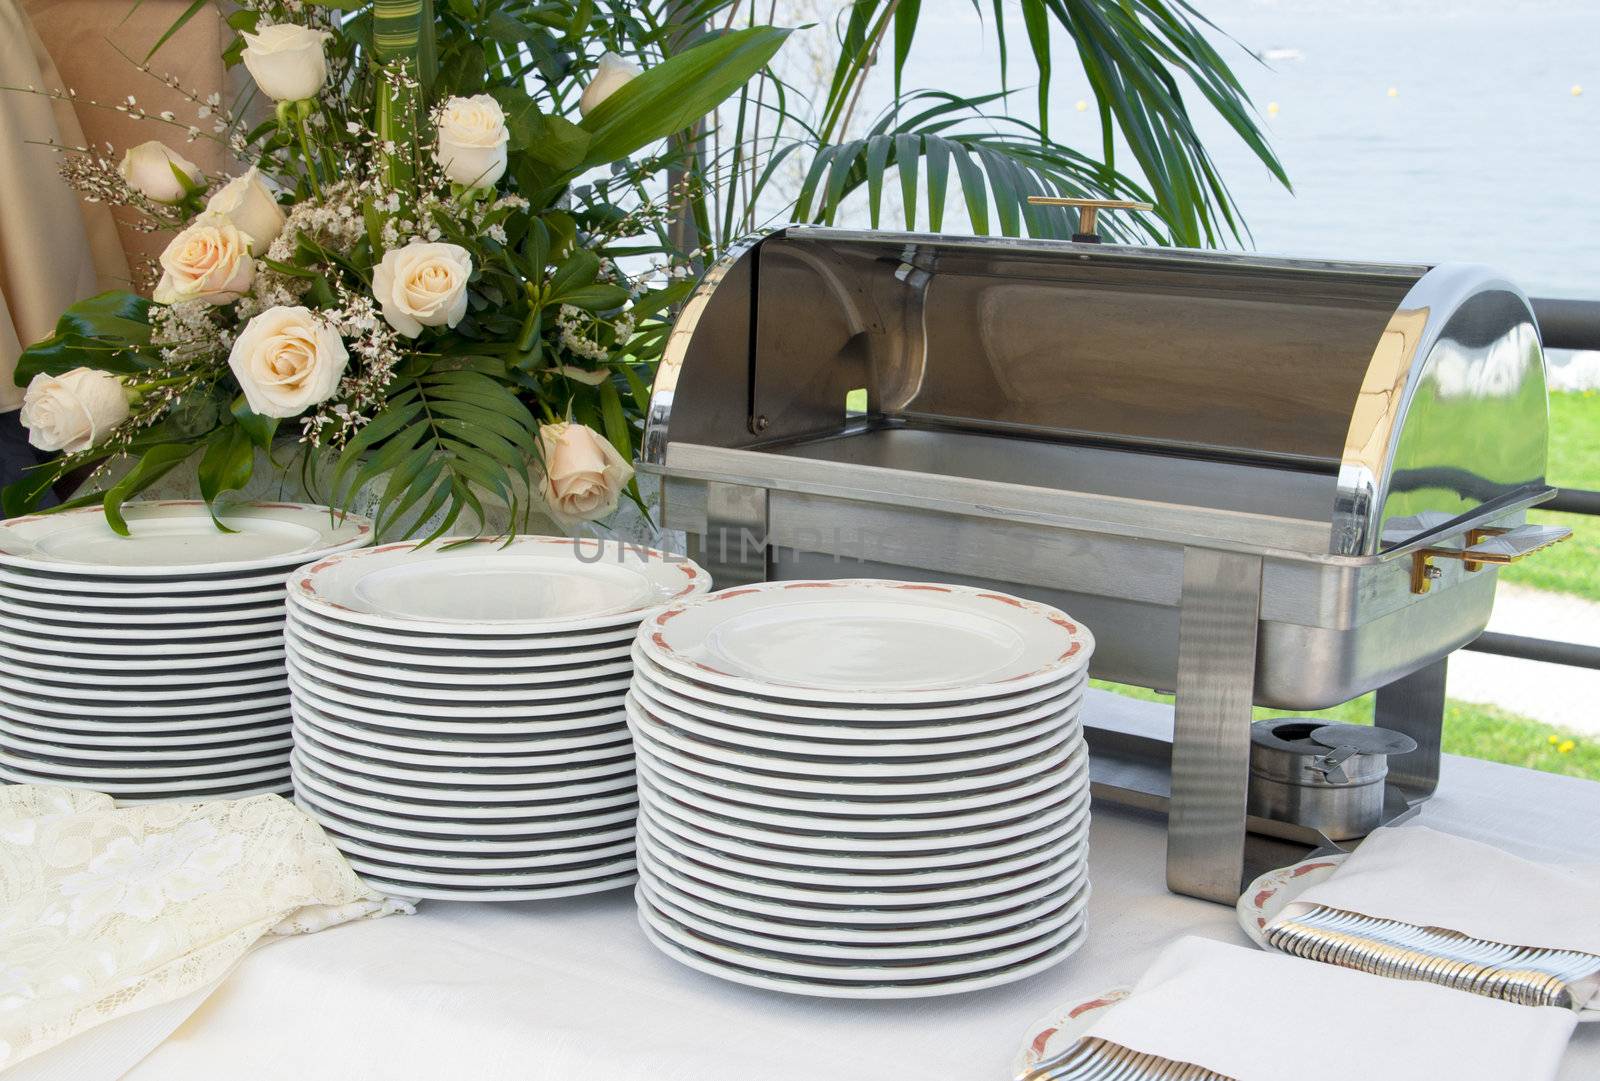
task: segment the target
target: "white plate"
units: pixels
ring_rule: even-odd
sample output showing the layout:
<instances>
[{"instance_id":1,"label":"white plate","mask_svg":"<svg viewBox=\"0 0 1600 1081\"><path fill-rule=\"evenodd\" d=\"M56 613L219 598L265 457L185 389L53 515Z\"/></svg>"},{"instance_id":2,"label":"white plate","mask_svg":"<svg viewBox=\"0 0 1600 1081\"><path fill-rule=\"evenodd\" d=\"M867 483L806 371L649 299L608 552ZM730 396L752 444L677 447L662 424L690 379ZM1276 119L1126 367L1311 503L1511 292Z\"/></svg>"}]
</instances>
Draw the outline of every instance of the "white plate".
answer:
<instances>
[{"instance_id":1,"label":"white plate","mask_svg":"<svg viewBox=\"0 0 1600 1081\"><path fill-rule=\"evenodd\" d=\"M105 576L85 577L70 569L57 573L21 570L0 565L0 582L14 588L48 592L53 595L104 599L83 601L98 604L158 602L166 603L167 599L184 604L226 603L241 592L268 592L284 598L286 578L301 564L292 562L265 573L243 575L186 573L174 578L150 577L121 578Z\"/></svg>"},{"instance_id":2,"label":"white plate","mask_svg":"<svg viewBox=\"0 0 1600 1081\"><path fill-rule=\"evenodd\" d=\"M327 828L335 846L349 859L358 859L428 872L500 872L504 875L531 875L548 876L553 881L563 881L567 877L564 869L576 864L590 864L634 859L634 843L630 841L562 852L508 852L502 856L487 856L457 852L428 852L367 843Z\"/></svg>"},{"instance_id":3,"label":"white plate","mask_svg":"<svg viewBox=\"0 0 1600 1081\"><path fill-rule=\"evenodd\" d=\"M198 747L290 737L289 719L262 724L251 721L235 726L191 727L175 731L126 731L114 724L107 730L78 731L21 724L0 717L0 734L68 747L105 748L142 748L149 749Z\"/></svg>"},{"instance_id":4,"label":"white plate","mask_svg":"<svg viewBox=\"0 0 1600 1081\"><path fill-rule=\"evenodd\" d=\"M348 683L336 673L304 662L291 652L285 663L292 686L297 690L305 689L326 700L380 715L414 716L420 714L441 718L509 718L558 717L604 709L620 709L628 684L628 678L613 676L563 687L546 697L457 705L448 701L396 695L390 687L385 694L375 690L359 693L346 692L333 682Z\"/></svg>"},{"instance_id":5,"label":"white plate","mask_svg":"<svg viewBox=\"0 0 1600 1081\"><path fill-rule=\"evenodd\" d=\"M1272 950L1263 933L1266 924L1304 890L1327 880L1347 857L1346 852L1309 858L1288 866L1268 871L1253 881L1236 902L1236 913L1241 927L1254 943L1263 949Z\"/></svg>"},{"instance_id":6,"label":"white plate","mask_svg":"<svg viewBox=\"0 0 1600 1081\"><path fill-rule=\"evenodd\" d=\"M685 875L664 865L648 848L641 844L638 855L641 874L648 880L670 883L678 891L754 915L808 923L855 928L945 922L1000 913L1043 900L1065 901L1086 874L1082 863L1070 863L1053 876L1010 891L958 902L888 908L865 903L854 907L843 902L824 905L768 899L745 891L727 889L694 876Z\"/></svg>"},{"instance_id":7,"label":"white plate","mask_svg":"<svg viewBox=\"0 0 1600 1081\"><path fill-rule=\"evenodd\" d=\"M0 764L0 780L24 784L66 785L76 787L88 787L119 798L126 796L169 797L210 794L219 796L240 789L277 791L286 786L290 775L287 766L229 776L221 775L209 777L176 779L154 782L138 782L99 777L88 779L64 773L47 773Z\"/></svg>"},{"instance_id":8,"label":"white plate","mask_svg":"<svg viewBox=\"0 0 1600 1081\"><path fill-rule=\"evenodd\" d=\"M30 758L46 757L87 762L102 761L126 763L175 763L183 761L204 761L289 751L292 745L292 736L287 731L271 738L216 744L139 745L133 746L87 747L21 738L12 730L0 725L0 752L14 752Z\"/></svg>"},{"instance_id":9,"label":"white plate","mask_svg":"<svg viewBox=\"0 0 1600 1081\"><path fill-rule=\"evenodd\" d=\"M1082 932L1082 920L1069 920L1022 942L1006 946L992 946L982 942L971 945L968 953L935 957L917 957L875 960L857 957L809 958L790 952L732 942L699 925L688 925L647 904L640 907L640 915L657 933L680 946L728 963L756 969L773 975L822 980L881 981L886 984L912 983L968 976L1028 960Z\"/></svg>"},{"instance_id":10,"label":"white plate","mask_svg":"<svg viewBox=\"0 0 1600 1081\"><path fill-rule=\"evenodd\" d=\"M85 660L67 667L43 665L0 651L0 666L30 682L50 685L60 693L66 693L66 687L83 686L101 688L118 687L125 696L130 692L141 695L164 689L184 689L193 694L196 687L224 689L228 692L247 685L270 681L281 682L286 678L283 664L259 663L219 668L199 667L197 671L184 664L169 664L164 672L143 671L132 673L102 669L95 661Z\"/></svg>"},{"instance_id":11,"label":"white plate","mask_svg":"<svg viewBox=\"0 0 1600 1081\"><path fill-rule=\"evenodd\" d=\"M1057 928L1081 925L1088 896L1088 884L1085 880L1067 901L1048 913L1028 920L1012 928L983 935L901 943L888 938L873 943L838 943L814 939L812 930L804 932L805 937L788 937L745 930L698 915L659 895L652 895L643 887L636 891L637 903L729 943L777 952L816 958L865 961L924 959L961 955L982 949L1001 948L1029 941Z\"/></svg>"},{"instance_id":12,"label":"white plate","mask_svg":"<svg viewBox=\"0 0 1600 1081\"><path fill-rule=\"evenodd\" d=\"M308 732L324 747L360 758L435 770L506 769L549 770L580 767L625 756L632 757L633 746L625 730L608 742L584 748L546 753L463 753L458 750L445 752L409 750L400 745L367 742L339 734L339 730L347 728L315 717L305 710L297 707L293 710L296 726Z\"/></svg>"},{"instance_id":13,"label":"white plate","mask_svg":"<svg viewBox=\"0 0 1600 1081\"><path fill-rule=\"evenodd\" d=\"M69 701L86 703L125 702L132 699L147 703L178 701L191 705L198 700L224 701L236 697L252 698L272 694L287 694L288 690L285 673L280 669L267 678L245 683L214 683L203 680L176 687L120 685L115 681L108 681L108 685L95 686L80 684L61 685L20 679L10 679L5 686L18 695L30 696L37 702Z\"/></svg>"},{"instance_id":14,"label":"white plate","mask_svg":"<svg viewBox=\"0 0 1600 1081\"><path fill-rule=\"evenodd\" d=\"M337 719L315 708L302 698L291 703L297 715L309 721L316 730L334 733L343 738L371 745L436 756L524 754L554 761L590 756L598 749L623 744L631 749L631 739L622 716L599 727L529 737L496 735L454 735L452 731L434 731L426 735Z\"/></svg>"},{"instance_id":15,"label":"white plate","mask_svg":"<svg viewBox=\"0 0 1600 1081\"><path fill-rule=\"evenodd\" d=\"M193 593L141 594L70 592L49 587L22 587L0 574L0 601L56 609L65 608L112 613L136 613L151 609L188 611L270 604L284 605L285 595L281 581L275 588L243 589L212 593Z\"/></svg>"},{"instance_id":16,"label":"white plate","mask_svg":"<svg viewBox=\"0 0 1600 1081\"><path fill-rule=\"evenodd\" d=\"M232 716L242 713L261 713L289 707L289 693L252 694L247 696L215 695L203 698L197 694L175 704L159 702L148 705L111 705L63 695L42 696L0 689L0 714L12 714L25 719L25 714L53 717L89 712L98 718L120 718L143 719L202 716L211 717ZM132 695L136 702L142 696Z\"/></svg>"},{"instance_id":17,"label":"white plate","mask_svg":"<svg viewBox=\"0 0 1600 1081\"><path fill-rule=\"evenodd\" d=\"M1060 698L1082 687L1087 676L1082 671L1046 686L994 697L917 706L881 705L819 705L763 696L753 693L732 693L686 679L656 664L636 641L632 654L640 679L647 682L672 704L688 709L691 705L718 710L729 715L751 717L751 723L763 728L774 722L802 722L806 725L835 726L841 731L863 727L876 730L893 730L898 738L915 739L918 726L949 735L990 730L1005 719L1025 710ZM790 725L794 735L805 731L797 725Z\"/></svg>"},{"instance_id":18,"label":"white plate","mask_svg":"<svg viewBox=\"0 0 1600 1081\"><path fill-rule=\"evenodd\" d=\"M401 781L375 769L352 769L334 760L335 756L302 733L296 738L296 751L322 776L341 787L375 795L435 802L516 803L538 804L570 799L577 800L632 790L632 763L612 774L590 780L544 783L541 778L513 783L485 783L489 778L472 784L444 781Z\"/></svg>"},{"instance_id":19,"label":"white plate","mask_svg":"<svg viewBox=\"0 0 1600 1081\"><path fill-rule=\"evenodd\" d=\"M825 581L760 583L677 603L646 619L638 641L650 659L689 678L745 692L827 704L924 704L1008 694L1061 681L1085 670L1094 645L1092 636L1057 609L984 589L942 584L843 579Z\"/></svg>"},{"instance_id":20,"label":"white plate","mask_svg":"<svg viewBox=\"0 0 1600 1081\"><path fill-rule=\"evenodd\" d=\"M536 887L544 885L556 886L599 879L635 871L632 855L596 861L588 865L572 864L566 866L521 871L461 870L453 872L433 870L385 860L347 854L346 859L358 874L370 873L394 880L403 880L431 886L506 887Z\"/></svg>"},{"instance_id":21,"label":"white plate","mask_svg":"<svg viewBox=\"0 0 1600 1081\"><path fill-rule=\"evenodd\" d=\"M350 665L305 648L286 633L285 642L289 657L307 675L355 691L366 692L379 697L402 695L408 700L450 702L477 702L507 704L536 703L547 698L573 697L596 685L626 683L631 676L632 666L628 660L588 666L575 671L563 669L532 669L513 682L486 684L468 676L449 684L412 681L409 669L397 666L380 678L349 676Z\"/></svg>"},{"instance_id":22,"label":"white plate","mask_svg":"<svg viewBox=\"0 0 1600 1081\"><path fill-rule=\"evenodd\" d=\"M594 706L579 704L592 712L548 716L514 717L470 721L454 716L442 716L430 710L406 714L382 713L364 710L321 696L322 688L297 681L291 673L290 684L295 702L307 704L321 714L354 724L415 732L432 737L457 733L479 736L515 736L531 738L554 737L567 733L602 728L625 720L619 696L613 708L602 702ZM475 711L472 716L486 716Z\"/></svg>"},{"instance_id":23,"label":"white plate","mask_svg":"<svg viewBox=\"0 0 1600 1081\"><path fill-rule=\"evenodd\" d=\"M325 743L320 734L302 725L296 725L295 740L316 760L353 773L373 776L402 783L411 782L427 785L454 785L475 789L479 787L577 784L633 774L633 756L631 748L623 747L620 753L606 758L594 756L586 763L574 766L545 768L487 766L470 769L448 765L404 766L370 756L354 755Z\"/></svg>"},{"instance_id":24,"label":"white plate","mask_svg":"<svg viewBox=\"0 0 1600 1081\"><path fill-rule=\"evenodd\" d=\"M844 781L814 780L798 774L777 775L725 768L704 757L681 754L663 745L644 728L635 728L635 742L671 780L720 798L751 803L765 809L827 814L879 816L948 813L990 806L998 801L1021 798L1044 791L1055 783L1050 772L1065 763L1084 746L1081 735L1075 729L1027 760L987 771L935 778L857 779Z\"/></svg>"},{"instance_id":25,"label":"white plate","mask_svg":"<svg viewBox=\"0 0 1600 1081\"><path fill-rule=\"evenodd\" d=\"M295 785L305 784L315 796L327 796L352 805L386 813L457 820L478 818L526 821L543 820L551 830L570 828L561 824L568 818L589 818L600 812L612 812L637 806L637 794L631 786L618 791L577 799L567 798L536 803L532 801L476 801L473 794L462 793L459 801L430 798L392 798L351 787L313 760L308 759L296 751L293 760Z\"/></svg>"},{"instance_id":26,"label":"white plate","mask_svg":"<svg viewBox=\"0 0 1600 1081\"><path fill-rule=\"evenodd\" d=\"M366 626L462 633L466 629L492 628L496 634L547 634L635 623L642 612L710 589L710 575L684 558L614 541L583 538L519 536L510 540L480 539L449 547L392 544L322 560L296 575L288 587L301 603L336 620Z\"/></svg>"},{"instance_id":27,"label":"white plate","mask_svg":"<svg viewBox=\"0 0 1600 1081\"><path fill-rule=\"evenodd\" d=\"M729 965L701 953L684 949L666 940L651 928L641 915L641 926L647 938L666 955L692 968L734 982L776 991L809 996L849 999L896 999L938 996L979 990L1018 981L1048 969L1066 959L1082 945L1083 937L1080 933L1031 960L988 972L922 983L892 983L808 981L794 977L773 976L745 967Z\"/></svg>"},{"instance_id":28,"label":"white plate","mask_svg":"<svg viewBox=\"0 0 1600 1081\"><path fill-rule=\"evenodd\" d=\"M826 906L881 907L891 912L902 906L928 906L975 901L1023 888L1083 867L1087 863L1087 848L1080 845L1016 872L943 885L891 889L857 883L841 886L806 887L722 870L694 861L660 840L661 835L652 829L648 813L640 818L639 847L647 851L652 859L681 874L712 885L776 902Z\"/></svg>"},{"instance_id":29,"label":"white plate","mask_svg":"<svg viewBox=\"0 0 1600 1081\"><path fill-rule=\"evenodd\" d=\"M304 504L274 503L241 503L228 506L217 516L233 533L219 530L203 500L130 502L121 508L131 535L123 538L112 531L100 506L25 516L0 523L0 565L84 576L136 577L236 573L282 566L366 544L372 536L371 520Z\"/></svg>"},{"instance_id":30,"label":"white plate","mask_svg":"<svg viewBox=\"0 0 1600 1081\"><path fill-rule=\"evenodd\" d=\"M493 667L483 664L484 658L473 656L471 666L441 664L415 654L386 653L340 644L291 619L285 631L286 639L295 642L303 655L325 659L323 663L335 663L341 670L372 678L392 677L397 670L403 672L408 682L413 684L470 685L485 686L522 683L543 678L542 673L553 671L582 672L619 662L632 666L628 647L621 646L611 649L493 656ZM461 658L449 657L440 660L457 660Z\"/></svg>"},{"instance_id":31,"label":"white plate","mask_svg":"<svg viewBox=\"0 0 1600 1081\"><path fill-rule=\"evenodd\" d=\"M143 781L168 778L181 778L188 781L198 778L213 778L217 775L287 768L288 748L272 752L180 764L157 761L133 763L134 759L124 759L128 764L120 765L75 761L56 761L33 757L8 747L0 751L0 765L12 770L55 776L78 781L96 780Z\"/></svg>"},{"instance_id":32,"label":"white plate","mask_svg":"<svg viewBox=\"0 0 1600 1081\"><path fill-rule=\"evenodd\" d=\"M1059 764L1047 768L1025 785L980 797L951 797L946 801L894 801L876 809L868 802L826 798L803 800L731 788L670 768L663 769L653 752L636 740L635 747L639 770L663 793L705 810L779 828L817 830L832 828L847 832L884 833L943 832L1010 821L1058 804L1086 775L1086 752L1081 744L1067 754ZM948 801L949 810L941 814L939 805Z\"/></svg>"},{"instance_id":33,"label":"white plate","mask_svg":"<svg viewBox=\"0 0 1600 1081\"><path fill-rule=\"evenodd\" d=\"M636 783L642 801L664 807L670 814L733 838L771 846L805 848L813 850L880 855L912 853L924 854L950 850L965 853L969 847L1008 842L1045 830L1078 813L1089 802L1087 773L1080 774L1076 783L1064 789L1057 803L994 825L969 828L892 833L861 831L830 824L815 829L802 826L781 828L752 823L746 815L733 815L695 805L664 789L646 767L641 769L636 760Z\"/></svg>"},{"instance_id":34,"label":"white plate","mask_svg":"<svg viewBox=\"0 0 1600 1081\"><path fill-rule=\"evenodd\" d=\"M1007 933L1057 911L1077 889L1064 890L1062 896L1054 896L992 914L955 920L855 927L807 920L791 920L758 916L689 894L647 874L641 877L641 888L658 906L664 901L711 922L771 936L850 946L882 946L890 943L910 948L920 944Z\"/></svg>"},{"instance_id":35,"label":"white plate","mask_svg":"<svg viewBox=\"0 0 1600 1081\"><path fill-rule=\"evenodd\" d=\"M382 878L372 874L364 874L360 876L369 886L387 895L408 899L477 902L509 902L547 900L597 893L632 886L637 882L637 874L631 871L623 875L547 888L455 888L418 885Z\"/></svg>"},{"instance_id":36,"label":"white plate","mask_svg":"<svg viewBox=\"0 0 1600 1081\"><path fill-rule=\"evenodd\" d=\"M329 831L383 847L409 849L433 853L457 853L465 855L512 855L530 857L543 853L553 860L570 851L580 852L607 845L633 844L636 831L631 823L568 836L544 834L532 836L493 838L472 837L470 828L463 831L468 836L458 837L423 834L367 825L331 810L323 803L299 793L294 801Z\"/></svg>"},{"instance_id":37,"label":"white plate","mask_svg":"<svg viewBox=\"0 0 1600 1081\"><path fill-rule=\"evenodd\" d=\"M141 645L149 652L169 648L172 643L185 642L209 652L235 651L244 648L255 648L260 639L280 637L283 626L281 614L275 619L233 623L203 623L166 625L158 628L122 625L86 625L52 622L34 618L14 618L0 613L0 628L14 636L26 637L34 646L97 652L107 645Z\"/></svg>"},{"instance_id":38,"label":"white plate","mask_svg":"<svg viewBox=\"0 0 1600 1081\"><path fill-rule=\"evenodd\" d=\"M1076 722L1082 693L1070 694L1066 700L1030 710L1025 716L1037 718L972 739L933 742L869 741L776 737L714 722L663 705L643 680L634 680L629 696L661 727L684 739L713 747L729 761L781 759L812 762L840 776L898 773L914 767L930 773L966 768L968 761L996 764L1023 756L1041 739Z\"/></svg>"},{"instance_id":39,"label":"white plate","mask_svg":"<svg viewBox=\"0 0 1600 1081\"><path fill-rule=\"evenodd\" d=\"M180 714L139 719L122 718L110 720L85 719L78 715L31 712L0 706L0 719L40 728L82 733L121 735L204 731L253 725L266 726L289 723L290 713L287 706L253 713L193 715Z\"/></svg>"},{"instance_id":40,"label":"white plate","mask_svg":"<svg viewBox=\"0 0 1600 1081\"><path fill-rule=\"evenodd\" d=\"M267 632L254 632L211 639L199 638L175 641L155 640L148 634L113 641L46 636L35 624L25 631L15 631L0 625L0 643L75 662L80 659L122 663L134 658L154 658L154 665L170 669L176 663L188 664L191 658L217 658L220 663L236 664L240 656L269 654L282 657L282 623L277 623Z\"/></svg>"},{"instance_id":41,"label":"white plate","mask_svg":"<svg viewBox=\"0 0 1600 1081\"><path fill-rule=\"evenodd\" d=\"M281 599L255 605L192 609L143 609L131 610L97 609L81 606L44 606L22 603L6 598L0 600L0 608L14 620L48 625L71 624L87 636L90 629L155 628L162 630L200 625L215 626L256 623L282 619L285 607Z\"/></svg>"},{"instance_id":42,"label":"white plate","mask_svg":"<svg viewBox=\"0 0 1600 1081\"><path fill-rule=\"evenodd\" d=\"M657 839L678 853L710 867L730 873L781 881L803 887L856 887L870 889L888 887L941 886L1017 872L1063 854L1085 842L1087 835L1087 809L1053 840L1024 850L1007 858L982 860L980 852L968 854L976 860L957 867L930 868L920 864L887 872L858 867L843 869L820 869L790 860L779 851L761 851L758 858L731 855L715 845L704 843L690 828L655 809L653 805L643 804L641 816Z\"/></svg>"},{"instance_id":43,"label":"white plate","mask_svg":"<svg viewBox=\"0 0 1600 1081\"><path fill-rule=\"evenodd\" d=\"M272 641L269 648L247 649L241 652L208 654L168 652L142 657L90 653L86 655L24 649L7 643L12 640L0 634L0 660L42 667L68 668L90 672L105 672L121 679L125 673L137 677L152 676L167 677L176 672L199 670L230 669L276 662L280 668L284 653L280 636ZM35 641L29 640L29 645L38 645Z\"/></svg>"},{"instance_id":44,"label":"white plate","mask_svg":"<svg viewBox=\"0 0 1600 1081\"><path fill-rule=\"evenodd\" d=\"M747 754L716 743L697 740L643 713L631 695L625 706L636 738L648 741L663 759L702 775L749 786L815 794L903 796L914 789L918 794L963 791L1003 783L1013 770L1016 776L1027 776L1029 763L1048 753L1055 746L1082 739L1077 720L1072 716L1044 737L1013 746L997 756L953 756L930 765L924 760L896 759L886 763L849 759L841 770L833 761Z\"/></svg>"},{"instance_id":45,"label":"white plate","mask_svg":"<svg viewBox=\"0 0 1600 1081\"><path fill-rule=\"evenodd\" d=\"M1045 1060L1069 1050L1105 1010L1127 998L1134 992L1132 986L1119 986L1090 997L1076 1001L1064 1009L1059 1009L1037 1020L1027 1028L1027 1036L1011 1067L1011 1076L1020 1078Z\"/></svg>"},{"instance_id":46,"label":"white plate","mask_svg":"<svg viewBox=\"0 0 1600 1081\"><path fill-rule=\"evenodd\" d=\"M525 656L565 651L614 648L620 645L631 646L637 627L631 622L612 628L581 633L557 633L538 635L470 635L465 631L455 634L386 632L330 619L306 607L291 593L288 606L289 618L299 626L307 627L342 642L348 641L399 654L404 657L427 658L424 663L443 664L458 660L465 665L475 660L480 664L491 665L502 663L495 655L512 654L513 662L521 662Z\"/></svg>"},{"instance_id":47,"label":"white plate","mask_svg":"<svg viewBox=\"0 0 1600 1081\"><path fill-rule=\"evenodd\" d=\"M586 839L606 831L626 829L632 836L636 816L634 806L599 811L593 814L556 820L545 819L535 823L486 819L456 820L380 812L352 804L299 783L305 777L297 775L296 799L303 799L317 807L319 813L330 814L340 820L425 840L432 845L435 838L462 843L474 843L491 839L498 843L516 843L532 851L556 850L588 843Z\"/></svg>"}]
</instances>

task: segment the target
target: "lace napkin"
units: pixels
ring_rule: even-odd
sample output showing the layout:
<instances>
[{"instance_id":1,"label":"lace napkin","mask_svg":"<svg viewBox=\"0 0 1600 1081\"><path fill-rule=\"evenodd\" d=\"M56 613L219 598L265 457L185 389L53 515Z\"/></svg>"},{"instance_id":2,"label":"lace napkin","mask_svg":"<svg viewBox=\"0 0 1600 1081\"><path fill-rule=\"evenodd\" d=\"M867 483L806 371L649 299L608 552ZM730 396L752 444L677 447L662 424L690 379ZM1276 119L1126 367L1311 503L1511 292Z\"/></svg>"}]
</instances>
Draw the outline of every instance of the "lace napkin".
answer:
<instances>
[{"instance_id":1,"label":"lace napkin","mask_svg":"<svg viewBox=\"0 0 1600 1081\"><path fill-rule=\"evenodd\" d=\"M380 897L358 879L315 822L278 796L197 803L156 803L117 808L109 796L51 786L0 786L0 1070L6 1070L95 1026L152 1007L188 1000L192 1010L251 946L266 936L314 931L350 920L410 910L410 906ZM168 1032L184 1019L167 1008L148 1015ZM129 1046L129 1023L118 1023L117 1040Z\"/></svg>"},{"instance_id":2,"label":"lace napkin","mask_svg":"<svg viewBox=\"0 0 1600 1081\"><path fill-rule=\"evenodd\" d=\"M1364 973L1188 936L1165 948L1128 997L1101 1012L1080 1035L1208 1071L1238 1081L1415 1081L1422 1078L1448 1078L1452 1081L1546 1081L1554 1078L1576 1021L1572 1012L1550 1007L1522 1007L1432 985L1379 979ZM1166 1076L1186 1076L1180 1068L1169 1067Z\"/></svg>"},{"instance_id":3,"label":"lace napkin","mask_svg":"<svg viewBox=\"0 0 1600 1081\"><path fill-rule=\"evenodd\" d=\"M1516 1001L1554 1003L1580 1010L1596 1001L1600 986L1600 867L1558 867L1529 861L1488 845L1418 826L1378 829L1325 881L1307 889L1265 926L1264 935L1275 948L1397 978L1424 979ZM1455 964L1429 964L1434 958L1447 958Z\"/></svg>"}]
</instances>

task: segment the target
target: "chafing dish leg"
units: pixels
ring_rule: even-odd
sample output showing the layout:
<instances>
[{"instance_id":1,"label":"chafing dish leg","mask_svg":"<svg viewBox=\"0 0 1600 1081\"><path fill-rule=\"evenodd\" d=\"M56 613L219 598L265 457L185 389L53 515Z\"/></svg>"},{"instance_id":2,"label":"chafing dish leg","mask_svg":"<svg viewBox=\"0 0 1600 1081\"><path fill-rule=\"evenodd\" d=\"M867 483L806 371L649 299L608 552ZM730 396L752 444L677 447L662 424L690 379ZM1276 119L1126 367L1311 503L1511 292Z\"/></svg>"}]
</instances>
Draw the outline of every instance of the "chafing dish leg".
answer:
<instances>
[{"instance_id":1,"label":"chafing dish leg","mask_svg":"<svg viewBox=\"0 0 1600 1081\"><path fill-rule=\"evenodd\" d=\"M1417 750L1389 758L1388 783L1399 788L1409 802L1414 803L1430 797L1437 787L1440 766L1442 726L1445 707L1448 656L1380 688L1376 693L1374 722L1379 726L1405 733L1417 742Z\"/></svg>"},{"instance_id":2,"label":"chafing dish leg","mask_svg":"<svg viewBox=\"0 0 1600 1081\"><path fill-rule=\"evenodd\" d=\"M706 486L706 528L703 536L691 532L688 537L688 555L710 572L715 588L719 589L769 580L771 554L768 544L768 488L721 482L708 482Z\"/></svg>"},{"instance_id":3,"label":"chafing dish leg","mask_svg":"<svg viewBox=\"0 0 1600 1081\"><path fill-rule=\"evenodd\" d=\"M1167 884L1171 891L1233 905L1243 887L1250 738L1263 565L1261 556L1186 547L1184 553L1168 833Z\"/></svg>"}]
</instances>

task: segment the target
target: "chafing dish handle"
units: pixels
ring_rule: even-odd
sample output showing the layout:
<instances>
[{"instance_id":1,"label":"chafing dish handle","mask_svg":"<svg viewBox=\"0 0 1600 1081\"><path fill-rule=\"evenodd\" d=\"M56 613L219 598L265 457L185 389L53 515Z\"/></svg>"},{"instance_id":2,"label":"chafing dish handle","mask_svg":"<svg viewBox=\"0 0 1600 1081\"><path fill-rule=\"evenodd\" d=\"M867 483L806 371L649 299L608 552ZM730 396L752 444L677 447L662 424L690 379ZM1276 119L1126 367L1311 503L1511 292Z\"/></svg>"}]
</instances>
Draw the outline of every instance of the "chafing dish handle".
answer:
<instances>
[{"instance_id":1,"label":"chafing dish handle","mask_svg":"<svg viewBox=\"0 0 1600 1081\"><path fill-rule=\"evenodd\" d=\"M1468 545L1462 548L1427 547L1414 552L1411 585L1413 593L1421 594L1430 591L1432 581L1440 576L1440 570L1433 562L1437 559L1459 559L1467 572L1476 572L1486 565L1508 565L1571 537L1573 532L1564 526L1526 525L1510 530L1483 528L1470 530L1467 535Z\"/></svg>"},{"instance_id":2,"label":"chafing dish handle","mask_svg":"<svg viewBox=\"0 0 1600 1081\"><path fill-rule=\"evenodd\" d=\"M1152 204L1134 201L1097 199L1031 195L1026 198L1029 205L1042 206L1075 207L1079 212L1078 230L1072 237L1073 242L1088 243L1101 243L1101 238L1096 230L1098 212L1103 209L1124 209L1150 211L1155 208Z\"/></svg>"}]
</instances>

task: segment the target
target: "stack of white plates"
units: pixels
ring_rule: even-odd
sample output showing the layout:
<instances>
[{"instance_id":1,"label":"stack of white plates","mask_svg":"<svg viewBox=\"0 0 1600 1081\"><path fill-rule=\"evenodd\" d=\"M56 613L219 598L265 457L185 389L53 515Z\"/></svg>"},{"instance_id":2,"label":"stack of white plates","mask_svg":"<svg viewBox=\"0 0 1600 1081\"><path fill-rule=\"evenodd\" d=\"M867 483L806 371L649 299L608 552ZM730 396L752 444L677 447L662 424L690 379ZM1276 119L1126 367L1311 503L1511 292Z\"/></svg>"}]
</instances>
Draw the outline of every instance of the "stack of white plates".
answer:
<instances>
[{"instance_id":1,"label":"stack of white plates","mask_svg":"<svg viewBox=\"0 0 1600 1081\"><path fill-rule=\"evenodd\" d=\"M287 640L295 740L294 777L297 802L319 820L356 870L374 887L400 896L468 900L521 900L589 893L635 882L635 762L622 708L632 669L628 650L639 622L662 605L709 589L709 575L692 563L648 549L589 539L518 537L511 541L476 541L449 546L387 545L322 561L291 581Z\"/></svg>"},{"instance_id":2,"label":"stack of white plates","mask_svg":"<svg viewBox=\"0 0 1600 1081\"><path fill-rule=\"evenodd\" d=\"M643 624L635 644L635 677L627 708L638 760L640 882L636 892L644 933L663 951L694 968L738 982L801 994L856 998L914 997L972 990L1017 980L1056 964L1077 949L1083 937L1089 793L1086 752L1077 717L1093 638L1055 609L992 592L954 586L876 581L777 582L725 591L669 607Z\"/></svg>"},{"instance_id":3,"label":"stack of white plates","mask_svg":"<svg viewBox=\"0 0 1600 1081\"><path fill-rule=\"evenodd\" d=\"M289 698L283 659L284 582L306 560L366 544L371 539L371 521L299 504L238 504L220 515L230 532L220 530L201 501L129 503L123 510L131 537L115 535L98 506L0 522L0 780L91 788L125 800L180 799L287 791L289 784Z\"/></svg>"}]
</instances>

